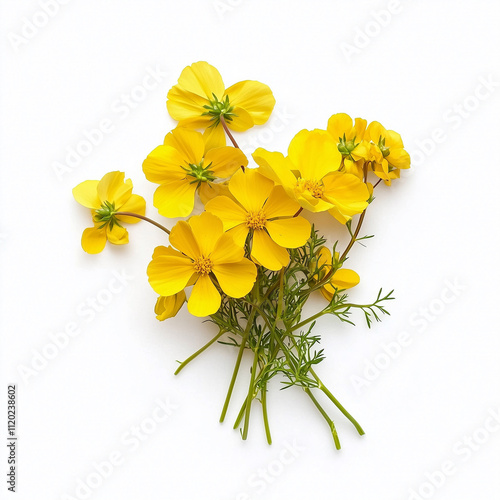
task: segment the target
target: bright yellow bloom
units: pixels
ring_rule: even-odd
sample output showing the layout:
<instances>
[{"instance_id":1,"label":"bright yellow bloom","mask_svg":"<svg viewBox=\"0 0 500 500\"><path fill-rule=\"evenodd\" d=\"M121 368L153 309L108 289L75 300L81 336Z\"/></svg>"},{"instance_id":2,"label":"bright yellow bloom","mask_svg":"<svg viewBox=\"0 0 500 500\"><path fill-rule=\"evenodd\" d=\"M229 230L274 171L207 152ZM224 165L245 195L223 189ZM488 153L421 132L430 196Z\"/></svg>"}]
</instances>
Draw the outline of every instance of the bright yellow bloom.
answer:
<instances>
[{"instance_id":1,"label":"bright yellow bloom","mask_svg":"<svg viewBox=\"0 0 500 500\"><path fill-rule=\"evenodd\" d=\"M186 295L183 289L182 291L174 295L168 297L162 296L158 297L155 307L155 311L156 317L159 321L163 321L166 319L174 317L178 312L186 300Z\"/></svg>"},{"instance_id":2,"label":"bright yellow bloom","mask_svg":"<svg viewBox=\"0 0 500 500\"><path fill-rule=\"evenodd\" d=\"M356 148L363 140L367 124L366 120L360 118L356 118L353 126L353 122L350 116L344 113L339 113L332 115L328 121L327 131L332 135L338 146L339 151L344 155L349 156L356 150ZM359 159L359 155L358 157L354 159Z\"/></svg>"},{"instance_id":3,"label":"bright yellow bloom","mask_svg":"<svg viewBox=\"0 0 500 500\"><path fill-rule=\"evenodd\" d=\"M391 130L387 130L377 121L370 123L366 131L365 139L372 142L367 160L373 162L372 166L374 173L384 181L386 185L390 185L392 179L399 178L400 174L400 169L405 169L410 168L410 156L404 149L403 142L399 134Z\"/></svg>"},{"instance_id":4,"label":"bright yellow bloom","mask_svg":"<svg viewBox=\"0 0 500 500\"><path fill-rule=\"evenodd\" d=\"M329 211L338 221L345 224L354 215L363 212L368 204L369 194L367 186L354 175L338 171L342 162L342 156L332 135L326 131L316 130L312 131L302 130L292 139L288 151L288 157L284 157L281 153L267 151L261 148L257 149L252 156L260 167L259 171L264 175L283 187L288 195L297 201L301 207L313 212Z\"/></svg>"},{"instance_id":5,"label":"bright yellow bloom","mask_svg":"<svg viewBox=\"0 0 500 500\"><path fill-rule=\"evenodd\" d=\"M153 258L148 267L147 272L151 286L158 294L167 297L177 294L187 286L194 285L188 303L188 309L191 314L201 317L213 314L220 308L221 296L216 285L228 296L238 298L245 296L251 290L256 278L256 267L252 262L244 257L244 249L235 243L231 235L224 233L222 221L211 213L205 212L200 215L191 217L188 222L180 221L173 228L170 235L170 242L174 248L156 247Z\"/></svg>"},{"instance_id":6,"label":"bright yellow bloom","mask_svg":"<svg viewBox=\"0 0 500 500\"><path fill-rule=\"evenodd\" d=\"M106 173L101 180L90 180L82 182L73 189L73 195L77 202L86 207L91 209L92 219L94 227L85 229L83 233L81 243L84 250L89 253L94 254L100 253L104 248L107 240L113 244L120 245L128 243L128 232L120 223L137 223L140 219L128 216L116 215L116 212L131 212L144 216L146 206L144 198L132 193L133 185L130 179L124 180L125 173L117 171Z\"/></svg>"},{"instance_id":7,"label":"bright yellow bloom","mask_svg":"<svg viewBox=\"0 0 500 500\"><path fill-rule=\"evenodd\" d=\"M287 265L290 259L287 248L296 248L305 244L311 233L310 223L302 217L293 217L300 210L300 205L289 197L281 186L274 186L274 182L264 176L254 169L248 169L244 172L240 171L235 173L229 182L229 190L235 200L225 196L218 196L207 203L206 210L216 215L223 221L225 230L234 237L235 241L238 245L243 246L249 233L252 235L251 257L258 263L271 270L278 270Z\"/></svg>"},{"instance_id":8,"label":"bright yellow bloom","mask_svg":"<svg viewBox=\"0 0 500 500\"><path fill-rule=\"evenodd\" d=\"M324 285L321 289L322 295L330 302L337 291L349 289L357 285L360 280L359 276L355 271L340 268L335 271L328 284ZM320 279L326 276L332 269L332 255L329 249L323 246L318 250L318 268L322 268L320 274ZM335 252L335 260L338 261L339 257L338 252Z\"/></svg>"},{"instance_id":9,"label":"bright yellow bloom","mask_svg":"<svg viewBox=\"0 0 500 500\"><path fill-rule=\"evenodd\" d=\"M161 215L172 218L189 216L193 211L195 200L195 194L198 189L205 197L210 198L213 184L217 179L229 177L242 166L246 166L248 161L244 154L237 148L225 146L209 150L201 133L194 130L178 127L165 136L164 145L158 147L151 152L143 163L143 170L148 180L161 185L155 190L153 202Z\"/></svg>"},{"instance_id":10,"label":"bright yellow bloom","mask_svg":"<svg viewBox=\"0 0 500 500\"><path fill-rule=\"evenodd\" d=\"M206 62L202 61L194 63L183 70L176 85L169 92L167 98L167 109L172 118L179 121L179 125L197 129L206 129L205 135L211 147L218 147L226 144L225 134L219 119L222 116L230 129L239 132L244 131L256 125L264 124L268 119L275 105L275 100L269 86L256 81L246 80L225 88L222 78L217 69Z\"/></svg>"}]
</instances>

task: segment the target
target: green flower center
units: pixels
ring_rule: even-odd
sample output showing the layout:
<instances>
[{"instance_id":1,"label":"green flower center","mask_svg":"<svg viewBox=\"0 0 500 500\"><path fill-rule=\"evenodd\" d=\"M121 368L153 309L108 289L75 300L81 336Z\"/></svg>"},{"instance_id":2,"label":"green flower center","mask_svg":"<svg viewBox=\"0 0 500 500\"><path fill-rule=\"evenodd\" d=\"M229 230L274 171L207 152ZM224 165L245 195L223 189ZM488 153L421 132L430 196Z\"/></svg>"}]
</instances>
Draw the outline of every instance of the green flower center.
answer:
<instances>
[{"instance_id":1,"label":"green flower center","mask_svg":"<svg viewBox=\"0 0 500 500\"><path fill-rule=\"evenodd\" d=\"M234 106L231 106L227 94L220 102L216 95L212 93L213 99L209 100L210 104L202 106L208 111L202 113L202 116L210 116L210 118L214 123L210 126L217 126L220 122L221 115L227 123L233 120L233 116L238 116L233 113Z\"/></svg>"},{"instance_id":2,"label":"green flower center","mask_svg":"<svg viewBox=\"0 0 500 500\"><path fill-rule=\"evenodd\" d=\"M390 155L390 149L389 147L385 145L385 136L383 139L381 135L378 142L378 146L384 158Z\"/></svg>"},{"instance_id":3,"label":"green flower center","mask_svg":"<svg viewBox=\"0 0 500 500\"><path fill-rule=\"evenodd\" d=\"M339 152L344 155L348 155L349 156L359 143L355 142L356 137L355 137L351 140L347 141L344 133L343 137L339 137L338 148Z\"/></svg>"},{"instance_id":4,"label":"green flower center","mask_svg":"<svg viewBox=\"0 0 500 500\"><path fill-rule=\"evenodd\" d=\"M95 210L93 218L96 223L102 223L99 227L100 230L109 224L111 231L115 224L120 227L122 227L119 222L115 215L117 211L114 202L105 201L99 209Z\"/></svg>"},{"instance_id":5,"label":"green flower center","mask_svg":"<svg viewBox=\"0 0 500 500\"><path fill-rule=\"evenodd\" d=\"M196 183L200 184L203 182L209 182L213 181L217 178L210 169L211 163L208 166L204 167L204 160L203 158L199 164L189 164L189 169L187 169L187 176L193 177L192 183Z\"/></svg>"}]
</instances>

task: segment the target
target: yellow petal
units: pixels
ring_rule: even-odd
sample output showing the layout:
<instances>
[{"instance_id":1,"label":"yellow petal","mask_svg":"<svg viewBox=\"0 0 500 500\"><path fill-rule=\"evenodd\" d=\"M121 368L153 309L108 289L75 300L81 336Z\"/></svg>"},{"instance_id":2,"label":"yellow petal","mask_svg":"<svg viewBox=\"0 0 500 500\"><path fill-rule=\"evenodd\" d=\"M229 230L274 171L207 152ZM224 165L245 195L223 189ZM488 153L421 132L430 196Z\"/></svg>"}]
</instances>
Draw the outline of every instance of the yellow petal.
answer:
<instances>
[{"instance_id":1,"label":"yellow petal","mask_svg":"<svg viewBox=\"0 0 500 500\"><path fill-rule=\"evenodd\" d=\"M130 212L135 213L141 215L145 215L146 205L144 198L136 194L132 194L128 201L118 209L123 212ZM136 223L140 221L140 219L135 217L119 215L117 218L120 222L121 221L128 223Z\"/></svg>"},{"instance_id":2,"label":"yellow petal","mask_svg":"<svg viewBox=\"0 0 500 500\"><path fill-rule=\"evenodd\" d=\"M334 274L328 285L325 285L325 289L330 292L334 294L334 289L342 290L349 289L355 286L360 283L360 278L358 274L354 271L347 269L338 269Z\"/></svg>"},{"instance_id":3,"label":"yellow petal","mask_svg":"<svg viewBox=\"0 0 500 500\"><path fill-rule=\"evenodd\" d=\"M106 237L106 229L104 228L100 229L93 227L85 229L82 235L81 244L84 251L91 254L96 254L101 252L104 248L107 240Z\"/></svg>"},{"instance_id":4,"label":"yellow petal","mask_svg":"<svg viewBox=\"0 0 500 500\"><path fill-rule=\"evenodd\" d=\"M231 235L235 242L238 246L243 247L244 245L249 232L249 229L244 222L234 227L228 231L228 234Z\"/></svg>"},{"instance_id":5,"label":"yellow petal","mask_svg":"<svg viewBox=\"0 0 500 500\"><path fill-rule=\"evenodd\" d=\"M185 288L194 273L194 266L190 258L183 257L160 255L152 260L148 266L147 271L149 282L154 291L163 296L170 296L179 292Z\"/></svg>"},{"instance_id":6,"label":"yellow petal","mask_svg":"<svg viewBox=\"0 0 500 500\"><path fill-rule=\"evenodd\" d=\"M185 178L186 173L181 166L187 167L185 159L181 152L171 146L162 145L154 149L143 162L143 171L147 179L151 182L159 184L166 182L173 181Z\"/></svg>"},{"instance_id":7,"label":"yellow petal","mask_svg":"<svg viewBox=\"0 0 500 500\"><path fill-rule=\"evenodd\" d=\"M181 252L193 259L199 258L201 256L201 252L198 243L195 238L192 229L188 223L184 221L180 221L172 228L169 240L172 245Z\"/></svg>"},{"instance_id":8,"label":"yellow petal","mask_svg":"<svg viewBox=\"0 0 500 500\"><path fill-rule=\"evenodd\" d=\"M200 199L205 206L209 201L218 196L226 196L234 200L234 199L229 190L228 181L220 183L208 182L203 182L200 186L198 192Z\"/></svg>"},{"instance_id":9,"label":"yellow petal","mask_svg":"<svg viewBox=\"0 0 500 500\"><path fill-rule=\"evenodd\" d=\"M223 234L223 224L221 220L210 212L204 212L200 215L191 217L188 223L191 228L193 236L197 243L202 255L208 257L214 250L216 243Z\"/></svg>"},{"instance_id":10,"label":"yellow petal","mask_svg":"<svg viewBox=\"0 0 500 500\"><path fill-rule=\"evenodd\" d=\"M293 197L293 190L296 184L297 180L296 176L292 171L293 166L288 158L285 158L283 154L278 152L269 152L262 148L258 148L252 155L254 159L259 166L258 170L261 174L270 179L277 184L281 184L289 195Z\"/></svg>"},{"instance_id":11,"label":"yellow petal","mask_svg":"<svg viewBox=\"0 0 500 500\"><path fill-rule=\"evenodd\" d=\"M261 265L271 270L276 271L287 265L289 262L289 255L287 250L276 243L272 240L265 230L255 230L253 233L251 257L257 260Z\"/></svg>"},{"instance_id":12,"label":"yellow petal","mask_svg":"<svg viewBox=\"0 0 500 500\"><path fill-rule=\"evenodd\" d=\"M210 122L210 117L201 115L207 110L202 106L209 105L209 100L205 97L200 96L192 92L187 91L176 85L170 89L167 95L167 108L168 112L173 119L179 121L184 126L188 126L191 128L204 128L203 125L208 126Z\"/></svg>"},{"instance_id":13,"label":"yellow petal","mask_svg":"<svg viewBox=\"0 0 500 500\"><path fill-rule=\"evenodd\" d=\"M371 140L373 143L378 144L380 139L385 137L387 134L386 130L379 122L375 121L369 124L367 128L365 138L369 141Z\"/></svg>"},{"instance_id":14,"label":"yellow petal","mask_svg":"<svg viewBox=\"0 0 500 500\"><path fill-rule=\"evenodd\" d=\"M203 158L205 145L202 134L200 132L186 128L178 127L165 136L164 145L172 147L179 152L183 161L180 165L187 167L187 164L199 164Z\"/></svg>"},{"instance_id":15,"label":"yellow petal","mask_svg":"<svg viewBox=\"0 0 500 500\"><path fill-rule=\"evenodd\" d=\"M158 297L155 307L155 311L156 317L159 321L174 317L178 312L186 300L186 295L183 289L182 291L174 295L167 297L162 296Z\"/></svg>"},{"instance_id":16,"label":"yellow petal","mask_svg":"<svg viewBox=\"0 0 500 500\"><path fill-rule=\"evenodd\" d=\"M390 153L387 157L387 160L390 165L399 169L405 169L410 168L410 155L403 149L392 149L391 147Z\"/></svg>"},{"instance_id":17,"label":"yellow petal","mask_svg":"<svg viewBox=\"0 0 500 500\"><path fill-rule=\"evenodd\" d=\"M238 225L246 222L248 213L241 206L231 199L225 196L218 196L208 202L205 207L206 210L220 218L223 222L224 226L224 230L228 230Z\"/></svg>"},{"instance_id":18,"label":"yellow petal","mask_svg":"<svg viewBox=\"0 0 500 500\"><path fill-rule=\"evenodd\" d=\"M305 218L298 216L299 217L284 219L280 219L272 221L267 221L266 228L273 241L279 245L286 248L296 248L304 245L311 235L311 225Z\"/></svg>"},{"instance_id":19,"label":"yellow petal","mask_svg":"<svg viewBox=\"0 0 500 500\"><path fill-rule=\"evenodd\" d=\"M191 184L187 178L180 180L173 180L159 186L154 194L153 203L161 215L171 218L188 216L192 213L194 206L194 201L196 188L196 184Z\"/></svg>"},{"instance_id":20,"label":"yellow petal","mask_svg":"<svg viewBox=\"0 0 500 500\"><path fill-rule=\"evenodd\" d=\"M351 216L362 212L368 205L367 201L370 195L367 186L357 177L351 174L336 172L331 174L323 179L324 189L324 198L330 202L344 214Z\"/></svg>"},{"instance_id":21,"label":"yellow petal","mask_svg":"<svg viewBox=\"0 0 500 500\"><path fill-rule=\"evenodd\" d=\"M85 207L93 209L97 209L101 207L101 202L97 193L97 186L100 181L94 180L89 180L81 183L76 186L72 191L74 197L77 202Z\"/></svg>"},{"instance_id":22,"label":"yellow petal","mask_svg":"<svg viewBox=\"0 0 500 500\"><path fill-rule=\"evenodd\" d=\"M219 309L221 302L221 297L219 293L208 275L204 275L199 277L194 286L188 302L188 311L193 315L199 317L208 316L215 313Z\"/></svg>"},{"instance_id":23,"label":"yellow petal","mask_svg":"<svg viewBox=\"0 0 500 500\"><path fill-rule=\"evenodd\" d=\"M213 172L216 177L221 178L225 178L229 177L240 168L248 166L248 160L244 154L240 149L232 147L219 147L221 148L212 149L206 153L204 166L208 167L210 165L209 170Z\"/></svg>"},{"instance_id":24,"label":"yellow petal","mask_svg":"<svg viewBox=\"0 0 500 500\"><path fill-rule=\"evenodd\" d=\"M130 179L124 180L125 175L123 172L115 171L106 174L99 182L97 186L97 192L101 202L107 201L115 203L115 207L118 208L124 204L130 197L133 187Z\"/></svg>"},{"instance_id":25,"label":"yellow petal","mask_svg":"<svg viewBox=\"0 0 500 500\"><path fill-rule=\"evenodd\" d=\"M224 233L218 240L213 251L210 256L211 259L214 265L239 262L244 256L244 249L236 243L234 239L230 233Z\"/></svg>"},{"instance_id":26,"label":"yellow petal","mask_svg":"<svg viewBox=\"0 0 500 500\"><path fill-rule=\"evenodd\" d=\"M183 255L172 247L170 246L167 247L163 246L159 246L154 249L153 256L153 260L161 255L167 256L171 256L182 257Z\"/></svg>"},{"instance_id":27,"label":"yellow petal","mask_svg":"<svg viewBox=\"0 0 500 500\"><path fill-rule=\"evenodd\" d=\"M226 120L227 125L229 129L239 132L245 131L254 126L254 122L251 115L244 109L240 107L235 107L231 112L236 116L232 116L232 120Z\"/></svg>"},{"instance_id":28,"label":"yellow petal","mask_svg":"<svg viewBox=\"0 0 500 500\"><path fill-rule=\"evenodd\" d=\"M179 87L189 92L205 97L210 100L214 98L212 94L215 94L220 102L224 94L224 84L221 76L218 70L213 66L204 61L200 61L192 64L192 65L185 68L181 73L178 82Z\"/></svg>"},{"instance_id":29,"label":"yellow petal","mask_svg":"<svg viewBox=\"0 0 500 500\"><path fill-rule=\"evenodd\" d=\"M297 213L301 206L287 194L282 186L275 186L271 192L264 206L264 211L268 220L277 217L291 217Z\"/></svg>"},{"instance_id":30,"label":"yellow petal","mask_svg":"<svg viewBox=\"0 0 500 500\"><path fill-rule=\"evenodd\" d=\"M244 258L238 262L232 263L218 264L214 266L213 271L217 279L220 286L225 293L231 297L238 298L245 296L251 291L257 274L256 267L250 260Z\"/></svg>"},{"instance_id":31,"label":"yellow petal","mask_svg":"<svg viewBox=\"0 0 500 500\"><path fill-rule=\"evenodd\" d=\"M231 105L237 107L241 107L249 113L253 120L254 124L260 125L266 122L272 112L276 102L271 90L268 86L259 82L255 81L246 80L233 85L226 90Z\"/></svg>"},{"instance_id":32,"label":"yellow petal","mask_svg":"<svg viewBox=\"0 0 500 500\"><path fill-rule=\"evenodd\" d=\"M115 224L112 230L110 230L110 223L106 227L106 236L109 242L116 245L121 245L129 243L129 238L127 229L126 229Z\"/></svg>"},{"instance_id":33,"label":"yellow petal","mask_svg":"<svg viewBox=\"0 0 500 500\"><path fill-rule=\"evenodd\" d=\"M229 188L231 193L242 206L249 212L257 212L262 209L265 202L272 190L274 185L272 181L261 174L255 169L246 169L244 172L240 170L233 175L229 183Z\"/></svg>"},{"instance_id":34,"label":"yellow petal","mask_svg":"<svg viewBox=\"0 0 500 500\"><path fill-rule=\"evenodd\" d=\"M390 148L394 148L401 149L404 147L403 142L399 133L396 132L391 130L387 130L385 135L386 141L385 145Z\"/></svg>"},{"instance_id":35,"label":"yellow petal","mask_svg":"<svg viewBox=\"0 0 500 500\"><path fill-rule=\"evenodd\" d=\"M325 131L319 130L307 131L309 130L302 130L293 138L289 146L288 153L290 159L296 169L300 171L301 176L303 179L320 181L326 175L339 169L341 164L342 156L338 150L336 142L331 135Z\"/></svg>"},{"instance_id":36,"label":"yellow petal","mask_svg":"<svg viewBox=\"0 0 500 500\"><path fill-rule=\"evenodd\" d=\"M214 126L212 121L206 125L206 129L203 134L203 138L205 143L205 152L208 152L210 149L222 147L226 146L226 135L223 128L221 124ZM203 126L199 128L204 128Z\"/></svg>"},{"instance_id":37,"label":"yellow petal","mask_svg":"<svg viewBox=\"0 0 500 500\"><path fill-rule=\"evenodd\" d=\"M333 115L329 118L327 127L327 131L332 134L333 138L337 141L343 138L343 135L346 134L346 139L349 140L348 134L352 128L353 125L351 117L345 113L338 113Z\"/></svg>"}]
</instances>

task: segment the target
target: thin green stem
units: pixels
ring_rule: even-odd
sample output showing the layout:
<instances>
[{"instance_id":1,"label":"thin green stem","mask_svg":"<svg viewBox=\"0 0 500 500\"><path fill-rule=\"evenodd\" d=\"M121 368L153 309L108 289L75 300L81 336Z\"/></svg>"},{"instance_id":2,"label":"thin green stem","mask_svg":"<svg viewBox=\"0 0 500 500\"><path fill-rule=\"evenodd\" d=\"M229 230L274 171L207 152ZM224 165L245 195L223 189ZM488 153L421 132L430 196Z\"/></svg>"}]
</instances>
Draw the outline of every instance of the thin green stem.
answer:
<instances>
[{"instance_id":1,"label":"thin green stem","mask_svg":"<svg viewBox=\"0 0 500 500\"><path fill-rule=\"evenodd\" d=\"M223 127L225 132L231 141L234 147L240 149L237 143L229 130L229 129L224 118L221 113L220 118L220 123L221 123ZM244 168L242 165L242 169L244 170Z\"/></svg>"},{"instance_id":2,"label":"thin green stem","mask_svg":"<svg viewBox=\"0 0 500 500\"><path fill-rule=\"evenodd\" d=\"M145 221L159 228L168 234L170 234L170 230L169 230L162 225L151 219L145 216L137 214L130 212L117 212L113 215L120 216L127 216L137 218Z\"/></svg>"},{"instance_id":3,"label":"thin green stem","mask_svg":"<svg viewBox=\"0 0 500 500\"><path fill-rule=\"evenodd\" d=\"M203 352L214 343L223 335L227 332L225 330L221 330L217 335L210 340L210 341L180 364L176 371L173 373L176 375L190 362Z\"/></svg>"},{"instance_id":4,"label":"thin green stem","mask_svg":"<svg viewBox=\"0 0 500 500\"><path fill-rule=\"evenodd\" d=\"M254 307L251 312L248 320L246 328L243 334L235 365L225 401L222 412L220 418L220 422L223 422L225 418L229 404L230 399L232 394L237 376L240 366L243 354L253 322L256 312L256 308Z\"/></svg>"},{"instance_id":5,"label":"thin green stem","mask_svg":"<svg viewBox=\"0 0 500 500\"><path fill-rule=\"evenodd\" d=\"M267 404L267 380L263 385L261 392L261 401L263 414L263 418L266 435L267 441L270 446L272 441L269 423L268 419Z\"/></svg>"},{"instance_id":6,"label":"thin green stem","mask_svg":"<svg viewBox=\"0 0 500 500\"><path fill-rule=\"evenodd\" d=\"M304 390L308 395L327 422L331 430L335 445L337 450L341 450L341 447L337 432L333 421L328 415L316 399L309 388L305 387Z\"/></svg>"}]
</instances>

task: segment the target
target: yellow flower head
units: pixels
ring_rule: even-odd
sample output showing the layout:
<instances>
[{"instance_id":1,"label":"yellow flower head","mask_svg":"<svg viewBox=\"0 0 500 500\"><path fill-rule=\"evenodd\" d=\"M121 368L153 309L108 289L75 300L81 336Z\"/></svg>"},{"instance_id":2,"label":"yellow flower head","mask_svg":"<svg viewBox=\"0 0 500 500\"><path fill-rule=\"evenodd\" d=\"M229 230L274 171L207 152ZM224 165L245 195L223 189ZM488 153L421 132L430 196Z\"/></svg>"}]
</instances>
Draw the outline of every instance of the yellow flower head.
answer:
<instances>
[{"instance_id":1,"label":"yellow flower head","mask_svg":"<svg viewBox=\"0 0 500 500\"><path fill-rule=\"evenodd\" d=\"M170 238L171 247L157 247L147 270L150 284L155 291L162 296L169 297L180 292L187 286L194 285L188 303L188 309L191 314L201 317L213 314L220 308L221 298L218 287L228 296L238 298L245 296L251 290L256 278L256 267L252 262L244 257L244 249L235 243L231 235L224 233L222 221L211 213L205 212L200 215L191 217L188 222L182 221L178 222L171 231Z\"/></svg>"},{"instance_id":2,"label":"yellow flower head","mask_svg":"<svg viewBox=\"0 0 500 500\"><path fill-rule=\"evenodd\" d=\"M73 189L73 195L77 202L86 207L91 209L92 219L94 226L84 230L81 241L83 249L87 252L93 254L100 253L104 248L107 240L113 244L120 245L128 243L128 232L120 223L139 223L139 218L115 214L119 212L131 212L141 215L145 215L145 200L140 196L132 193L133 185L130 179L124 180L125 173L117 171L106 173L101 180L90 180L82 182Z\"/></svg>"},{"instance_id":3,"label":"yellow flower head","mask_svg":"<svg viewBox=\"0 0 500 500\"><path fill-rule=\"evenodd\" d=\"M264 176L254 169L248 169L244 172L240 171L235 173L229 182L229 190L235 200L225 196L218 196L207 203L206 210L218 216L224 222L224 227L234 238L236 243L243 246L250 231L252 237L251 256L258 263L271 270L278 270L289 263L289 254L286 248L296 248L305 244L311 233L310 223L302 217L293 217L299 211L300 205L289 197L281 186L274 186L274 182Z\"/></svg>"},{"instance_id":4,"label":"yellow flower head","mask_svg":"<svg viewBox=\"0 0 500 500\"><path fill-rule=\"evenodd\" d=\"M226 144L224 131L220 122L221 115L230 129L239 132L244 131L256 125L264 124L268 119L275 105L275 100L269 86L256 81L246 80L225 88L222 78L217 69L206 62L202 61L194 63L183 70L176 85L169 92L167 98L167 109L172 118L179 121L179 125L197 129L206 129L205 134L211 147L217 147Z\"/></svg>"},{"instance_id":5,"label":"yellow flower head","mask_svg":"<svg viewBox=\"0 0 500 500\"><path fill-rule=\"evenodd\" d=\"M174 317L178 312L182 306L186 301L186 295L184 289L178 293L174 295L166 297L162 296L158 297L155 307L155 311L156 317L159 321L163 321L166 319ZM167 250L164 246L165 250Z\"/></svg>"},{"instance_id":6,"label":"yellow flower head","mask_svg":"<svg viewBox=\"0 0 500 500\"><path fill-rule=\"evenodd\" d=\"M304 208L313 212L329 211L334 217L342 223L346 223L353 215L363 212L368 204L369 194L367 186L356 176L348 173L338 171L342 162L342 156L332 135L326 131L318 130L309 131L303 130L292 139L288 151L288 157L284 157L281 153L267 151L261 148L257 149L252 156L260 167L259 171L264 175L283 187L289 196L296 200Z\"/></svg>"},{"instance_id":7,"label":"yellow flower head","mask_svg":"<svg viewBox=\"0 0 500 500\"><path fill-rule=\"evenodd\" d=\"M210 198L211 187L215 180L230 177L239 167L248 165L248 160L239 149L225 146L209 150L202 134L194 130L178 127L165 136L164 145L158 147L151 152L143 163L143 170L148 180L161 185L155 192L153 202L161 215L172 218L189 216L193 210L195 201L195 194L198 189L202 197Z\"/></svg>"},{"instance_id":8,"label":"yellow flower head","mask_svg":"<svg viewBox=\"0 0 500 500\"><path fill-rule=\"evenodd\" d=\"M350 116L344 113L338 113L331 116L328 122L327 130L332 136L337 143L338 148L342 155L351 157L358 146L363 140L367 124L366 120L359 118L355 118L354 125Z\"/></svg>"},{"instance_id":9,"label":"yellow flower head","mask_svg":"<svg viewBox=\"0 0 500 500\"><path fill-rule=\"evenodd\" d=\"M330 280L330 282L323 286L320 291L327 301L330 302L337 291L349 289L357 285L360 280L359 276L355 271L340 268L336 270ZM332 255L330 251L327 247L322 246L318 252L318 268L321 268L319 279L324 277L332 270ZM335 261L339 260L339 254L335 251Z\"/></svg>"},{"instance_id":10,"label":"yellow flower head","mask_svg":"<svg viewBox=\"0 0 500 500\"><path fill-rule=\"evenodd\" d=\"M398 133L391 130L387 130L377 121L370 123L366 131L365 139L372 142L368 159L373 162L372 166L374 173L384 181L386 185L390 185L392 180L400 177L400 169L405 169L410 168L410 156L404 149L403 141Z\"/></svg>"}]
</instances>

